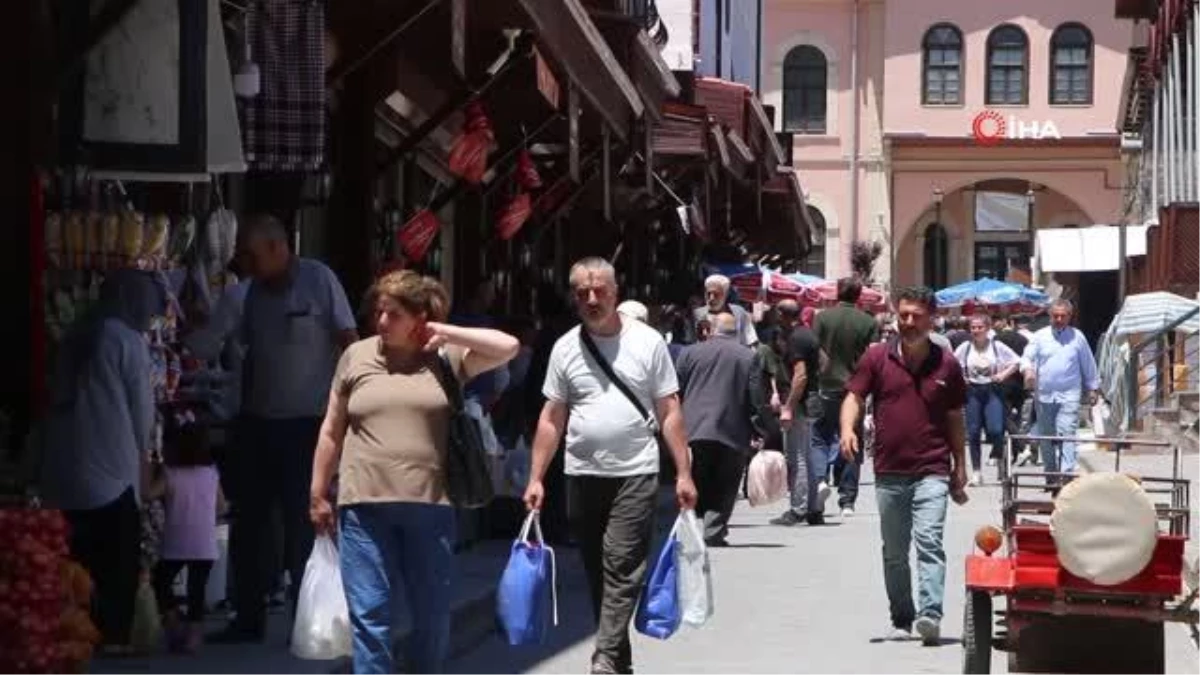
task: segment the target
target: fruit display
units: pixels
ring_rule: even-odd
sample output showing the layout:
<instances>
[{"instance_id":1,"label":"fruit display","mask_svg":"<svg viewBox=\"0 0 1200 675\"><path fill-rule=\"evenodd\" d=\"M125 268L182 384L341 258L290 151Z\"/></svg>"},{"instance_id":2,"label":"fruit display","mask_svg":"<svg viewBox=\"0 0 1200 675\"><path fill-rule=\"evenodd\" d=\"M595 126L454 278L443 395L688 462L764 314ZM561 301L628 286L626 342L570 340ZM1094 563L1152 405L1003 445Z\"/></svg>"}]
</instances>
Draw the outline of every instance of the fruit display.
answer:
<instances>
[{"instance_id":1,"label":"fruit display","mask_svg":"<svg viewBox=\"0 0 1200 675\"><path fill-rule=\"evenodd\" d=\"M27 673L85 672L100 636L88 613L92 595L92 581L83 567L67 558L68 523L59 511L34 508L0 508L0 672Z\"/></svg>"}]
</instances>

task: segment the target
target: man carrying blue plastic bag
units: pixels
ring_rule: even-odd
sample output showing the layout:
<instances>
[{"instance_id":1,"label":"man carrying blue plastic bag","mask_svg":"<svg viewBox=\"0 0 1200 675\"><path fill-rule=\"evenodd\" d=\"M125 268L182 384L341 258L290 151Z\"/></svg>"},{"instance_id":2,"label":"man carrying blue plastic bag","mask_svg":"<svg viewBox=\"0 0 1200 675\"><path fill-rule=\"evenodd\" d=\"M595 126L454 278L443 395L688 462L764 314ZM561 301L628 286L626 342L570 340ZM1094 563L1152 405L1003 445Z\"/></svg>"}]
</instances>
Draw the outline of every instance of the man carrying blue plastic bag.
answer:
<instances>
[{"instance_id":1,"label":"man carrying blue plastic bag","mask_svg":"<svg viewBox=\"0 0 1200 675\"><path fill-rule=\"evenodd\" d=\"M568 512L585 565L597 628L596 643L590 666L590 673L632 673L632 659L629 628L642 588L653 529L659 474L659 450L655 432L661 429L675 463L677 500L681 509L693 510L696 499L675 371L665 342L658 332L639 321L623 320L616 311L618 292L613 266L601 258L587 258L573 265L570 274L571 289L582 325L567 332L553 347L543 390L547 400L539 419L533 446L530 480L524 498L529 510L541 510L544 494L542 480L564 432L566 437L565 471L568 477Z\"/></svg>"},{"instance_id":2,"label":"man carrying blue plastic bag","mask_svg":"<svg viewBox=\"0 0 1200 675\"><path fill-rule=\"evenodd\" d=\"M538 511L530 511L517 538L512 547L509 560L503 573L497 591L497 620L510 645L515 646L543 644L551 622L558 624L556 577L556 562L553 549L545 544L541 530Z\"/></svg>"}]
</instances>

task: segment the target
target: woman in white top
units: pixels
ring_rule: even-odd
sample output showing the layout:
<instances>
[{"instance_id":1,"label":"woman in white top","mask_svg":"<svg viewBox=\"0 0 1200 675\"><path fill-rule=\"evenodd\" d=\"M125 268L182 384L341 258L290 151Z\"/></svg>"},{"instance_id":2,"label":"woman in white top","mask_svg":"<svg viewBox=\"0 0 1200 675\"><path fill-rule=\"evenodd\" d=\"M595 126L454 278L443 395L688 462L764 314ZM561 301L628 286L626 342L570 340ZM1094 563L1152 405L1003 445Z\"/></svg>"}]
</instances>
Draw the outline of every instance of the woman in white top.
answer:
<instances>
[{"instance_id":1,"label":"woman in white top","mask_svg":"<svg viewBox=\"0 0 1200 675\"><path fill-rule=\"evenodd\" d=\"M1020 357L1008 347L990 337L990 319L985 315L975 315L969 321L970 338L954 351L968 384L966 415L967 434L973 473L971 485L982 485L980 431L985 430L995 455L1000 456L1005 424L1005 413L1001 385L1018 367Z\"/></svg>"}]
</instances>

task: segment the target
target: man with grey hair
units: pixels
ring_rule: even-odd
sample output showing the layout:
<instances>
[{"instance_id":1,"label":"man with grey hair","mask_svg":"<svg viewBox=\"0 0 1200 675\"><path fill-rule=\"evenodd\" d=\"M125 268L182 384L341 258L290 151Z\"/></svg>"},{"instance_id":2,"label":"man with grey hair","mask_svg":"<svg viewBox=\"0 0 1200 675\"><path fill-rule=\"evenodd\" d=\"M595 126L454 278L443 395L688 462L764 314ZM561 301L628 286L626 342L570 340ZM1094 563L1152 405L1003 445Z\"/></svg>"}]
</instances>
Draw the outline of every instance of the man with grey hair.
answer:
<instances>
[{"instance_id":1,"label":"man with grey hair","mask_svg":"<svg viewBox=\"0 0 1200 675\"><path fill-rule=\"evenodd\" d=\"M618 290L613 266L602 258L587 258L576 263L570 271L571 290L582 324L570 330L554 344L542 390L547 400L539 417L533 443L531 473L524 500L530 510L541 510L544 498L543 478L564 432L566 436L565 472L568 478L568 515L579 542L597 624L596 642L590 668L591 673L632 673L632 658L629 628L643 582L653 532L660 471L659 446L655 431L660 429L676 469L676 497L680 510L693 510L697 501L675 370L662 335L645 323L623 317L617 312Z\"/></svg>"},{"instance_id":2,"label":"man with grey hair","mask_svg":"<svg viewBox=\"0 0 1200 675\"><path fill-rule=\"evenodd\" d=\"M716 315L712 339L687 348L679 357L677 368L689 441L693 454L693 471L699 493L697 514L703 521L705 542L711 546L726 546L729 519L735 506L738 489L752 437L765 435L761 416L766 410L758 409L763 400L756 392L762 384L754 353L738 344L736 318L728 312Z\"/></svg>"},{"instance_id":3,"label":"man with grey hair","mask_svg":"<svg viewBox=\"0 0 1200 675\"><path fill-rule=\"evenodd\" d=\"M187 341L200 358L214 358L228 339L244 345L242 410L236 429L238 451L232 459L234 524L232 534L236 620L213 639L219 642L263 641L266 629L265 597L274 582L266 549L276 542L272 532L276 511L282 516L286 568L292 581L289 591L291 602L295 603L314 534L308 515L314 449L326 406L330 384L341 351L357 339L356 320L341 283L329 267L319 261L298 256L290 250L286 229L274 215L258 215L245 220L239 233L238 261L251 278L239 315L211 328L207 337L191 336Z\"/></svg>"},{"instance_id":4,"label":"man with grey hair","mask_svg":"<svg viewBox=\"0 0 1200 675\"><path fill-rule=\"evenodd\" d=\"M1077 435L1082 392L1088 392L1088 404L1094 404L1098 396L1099 384L1097 365L1089 344L1083 333L1070 325L1074 307L1069 300L1060 298L1052 303L1049 311L1051 324L1033 334L1025 350L1021 363L1027 389L1034 392L1037 418L1037 434L1043 436L1072 437ZM1045 472L1071 474L1076 471L1076 442L1064 441L1041 441L1040 448ZM1052 489L1059 485L1052 479L1047 481Z\"/></svg>"},{"instance_id":5,"label":"man with grey hair","mask_svg":"<svg viewBox=\"0 0 1200 675\"><path fill-rule=\"evenodd\" d=\"M705 306L699 307L694 311L694 322L698 324L705 319L712 323L718 313L731 313L735 318L739 342L744 346L752 347L759 342L750 313L740 306L729 302L731 282L728 277L718 274L713 274L706 278L704 285Z\"/></svg>"}]
</instances>

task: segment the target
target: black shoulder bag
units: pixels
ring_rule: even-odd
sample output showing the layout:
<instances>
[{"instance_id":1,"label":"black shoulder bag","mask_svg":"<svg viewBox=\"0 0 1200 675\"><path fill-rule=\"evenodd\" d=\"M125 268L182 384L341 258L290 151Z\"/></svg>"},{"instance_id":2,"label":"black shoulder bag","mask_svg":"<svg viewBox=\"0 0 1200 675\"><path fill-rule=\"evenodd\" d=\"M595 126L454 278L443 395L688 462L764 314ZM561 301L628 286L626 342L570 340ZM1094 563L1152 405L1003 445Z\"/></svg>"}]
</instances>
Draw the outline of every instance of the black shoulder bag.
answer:
<instances>
[{"instance_id":1,"label":"black shoulder bag","mask_svg":"<svg viewBox=\"0 0 1200 675\"><path fill-rule=\"evenodd\" d=\"M674 464L658 425L657 418L647 410L638 397L632 392L628 386L615 372L612 366L599 350L593 339L582 325L580 331L581 340L586 349L609 380L628 400L642 417L646 425L655 435L659 449L660 467L660 476L664 480L674 477Z\"/></svg>"},{"instance_id":2,"label":"black shoulder bag","mask_svg":"<svg viewBox=\"0 0 1200 675\"><path fill-rule=\"evenodd\" d=\"M445 468L446 489L449 500L456 506L462 508L478 508L487 505L494 496L494 488L478 423L466 410L462 389L449 360L443 353L438 353L433 372L447 397L451 410L448 426L448 445Z\"/></svg>"}]
</instances>

